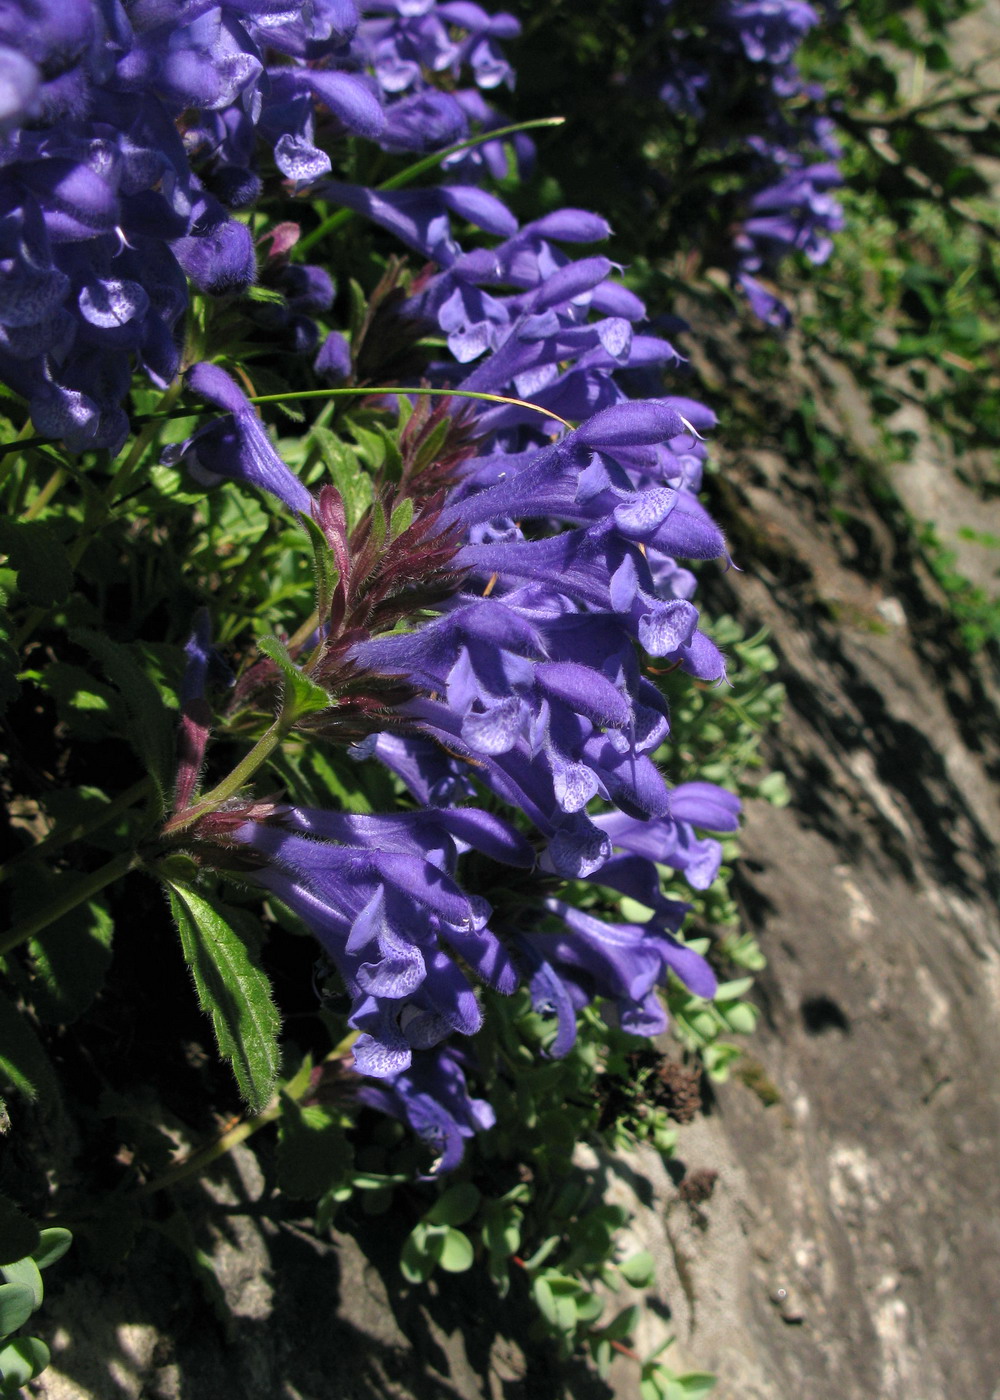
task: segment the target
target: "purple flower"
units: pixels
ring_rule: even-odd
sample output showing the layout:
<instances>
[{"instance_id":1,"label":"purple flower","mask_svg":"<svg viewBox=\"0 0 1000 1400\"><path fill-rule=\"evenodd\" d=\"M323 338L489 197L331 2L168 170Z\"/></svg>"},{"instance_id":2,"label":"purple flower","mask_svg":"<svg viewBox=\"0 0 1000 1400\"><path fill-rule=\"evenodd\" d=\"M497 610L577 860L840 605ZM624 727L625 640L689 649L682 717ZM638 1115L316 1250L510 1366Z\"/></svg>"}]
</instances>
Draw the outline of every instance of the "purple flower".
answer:
<instances>
[{"instance_id":1,"label":"purple flower","mask_svg":"<svg viewBox=\"0 0 1000 1400\"><path fill-rule=\"evenodd\" d=\"M182 444L169 447L163 454L163 461L172 464L182 461L195 479L208 487L224 479L235 480L270 492L291 509L306 514L311 513L312 497L278 456L268 439L264 428L251 404L229 375L215 365L200 363L188 372L188 384L196 393L226 411L226 416L197 431Z\"/></svg>"},{"instance_id":2,"label":"purple flower","mask_svg":"<svg viewBox=\"0 0 1000 1400\"><path fill-rule=\"evenodd\" d=\"M232 830L232 816L220 816L223 840L245 850L256 864L250 876L287 904L320 939L339 972L353 1003L349 1023L361 1032L353 1048L359 1071L381 1079L410 1067L413 1051L437 1045L453 1032L471 1036L479 1027L482 1019L475 993L453 955L490 985L507 994L517 986L517 972L508 952L488 927L489 906L480 898L467 896L453 878L459 854L473 848L495 860L524 867L534 863L531 849L509 824L479 809L441 809L374 817L299 808L277 808L268 821L249 820ZM211 817L200 824L202 836L214 835Z\"/></svg>"},{"instance_id":3,"label":"purple flower","mask_svg":"<svg viewBox=\"0 0 1000 1400\"><path fill-rule=\"evenodd\" d=\"M452 1171L459 1165L464 1154L464 1142L478 1132L487 1130L495 1124L495 1113L487 1101L470 1096L465 1073L465 1058L453 1046L423 1053L407 1070L389 1076L378 1085L365 1084L358 1090L357 1097L360 1102L406 1122L438 1158L429 1176L435 1176Z\"/></svg>"},{"instance_id":4,"label":"purple flower","mask_svg":"<svg viewBox=\"0 0 1000 1400\"><path fill-rule=\"evenodd\" d=\"M656 990L672 971L694 994L711 999L716 989L716 978L704 959L676 938L661 914L642 925L606 922L556 899L546 899L543 906L562 923L562 932L523 933L518 941L534 967L530 985L534 1009L556 1015L559 1025L551 1053L558 1057L568 1052L575 1040L575 1012L598 997L613 1002L620 1027L637 1035L657 1035L667 1027L667 1016Z\"/></svg>"}]
</instances>

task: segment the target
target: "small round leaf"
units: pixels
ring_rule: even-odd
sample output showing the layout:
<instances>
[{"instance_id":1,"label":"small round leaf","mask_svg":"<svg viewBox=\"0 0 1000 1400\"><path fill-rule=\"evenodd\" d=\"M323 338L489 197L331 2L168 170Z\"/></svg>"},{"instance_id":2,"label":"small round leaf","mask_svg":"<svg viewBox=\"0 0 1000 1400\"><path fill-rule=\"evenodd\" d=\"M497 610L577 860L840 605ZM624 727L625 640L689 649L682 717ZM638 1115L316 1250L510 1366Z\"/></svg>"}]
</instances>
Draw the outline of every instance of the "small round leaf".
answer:
<instances>
[{"instance_id":1,"label":"small round leaf","mask_svg":"<svg viewBox=\"0 0 1000 1400\"><path fill-rule=\"evenodd\" d=\"M0 1336L5 1336L15 1331L27 1321L34 1309L34 1298L31 1289L19 1284L7 1283L0 1285Z\"/></svg>"},{"instance_id":2,"label":"small round leaf","mask_svg":"<svg viewBox=\"0 0 1000 1400\"><path fill-rule=\"evenodd\" d=\"M32 1257L39 1270L45 1269L62 1258L72 1243L73 1236L69 1230L61 1227L51 1227L41 1230L38 1247L32 1252Z\"/></svg>"},{"instance_id":3,"label":"small round leaf","mask_svg":"<svg viewBox=\"0 0 1000 1400\"><path fill-rule=\"evenodd\" d=\"M440 1258L440 1267L447 1272L458 1273L468 1270L472 1265L474 1258L474 1250L471 1242L465 1234L453 1228L448 1228Z\"/></svg>"},{"instance_id":4,"label":"small round leaf","mask_svg":"<svg viewBox=\"0 0 1000 1400\"><path fill-rule=\"evenodd\" d=\"M4 1393L12 1393L40 1374L48 1366L50 1359L49 1347L40 1339L33 1337L16 1338L0 1349L0 1373Z\"/></svg>"}]
</instances>

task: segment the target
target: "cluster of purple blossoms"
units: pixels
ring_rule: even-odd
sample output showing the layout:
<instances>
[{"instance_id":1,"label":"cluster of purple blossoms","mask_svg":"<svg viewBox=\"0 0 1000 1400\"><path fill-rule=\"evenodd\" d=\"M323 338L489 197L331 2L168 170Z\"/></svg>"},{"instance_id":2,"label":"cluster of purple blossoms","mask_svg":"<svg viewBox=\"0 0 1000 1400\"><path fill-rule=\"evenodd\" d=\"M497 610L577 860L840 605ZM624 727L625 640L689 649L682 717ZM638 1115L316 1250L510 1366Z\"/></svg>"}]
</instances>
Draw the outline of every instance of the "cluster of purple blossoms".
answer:
<instances>
[{"instance_id":1,"label":"cluster of purple blossoms","mask_svg":"<svg viewBox=\"0 0 1000 1400\"><path fill-rule=\"evenodd\" d=\"M429 370L441 387L531 400L464 411L478 446L455 454L448 477L389 552L351 534L331 487L316 501L279 459L244 394L217 365L197 364L188 383L226 414L175 451L205 483L231 478L272 491L293 511L313 514L328 538L340 580L322 638L331 734L350 711L357 756L383 761L411 792L418 810L378 818L267 804L213 814L193 828L202 853L222 845L247 876L299 914L321 941L348 992L358 1070L382 1082L380 1105L402 1114L453 1163L466 1135L488 1124L489 1110L469 1096L461 1055L449 1038L477 1031L482 1014L468 972L503 994L526 982L537 1007L556 1018L553 1054L571 1047L578 1008L599 997L627 1029L646 1035L666 1025L656 990L673 972L697 995L713 994L713 972L677 935L686 907L662 895L660 866L675 870L700 890L714 879L722 848L695 830L735 830L739 802L710 783L669 789L651 756L670 733L667 707L640 654L711 683L724 679L725 660L698 625L693 575L676 561L724 556L725 540L697 501L710 412L685 398L630 402L615 375L677 362L671 345L641 329L646 310L599 255L572 259L563 249L607 236L605 221L582 210L562 209L524 226L476 180L507 165L498 142L450 164L437 188L388 193L332 179L331 148L346 135L367 138L394 152L436 149L502 120L480 94L512 79L497 42L516 32L516 22L463 1L403 0L368 7L362 22L350 0L228 0L216 5L168 0L15 0L0 19L0 56L7 82L0 137L4 206L0 255L0 378L29 398L35 426L75 449L120 447L129 427L121 406L137 366L164 388L178 372L189 285L214 295L243 290L257 274L250 232L238 214L259 196L261 142L286 180L366 215L432 263L414 286L405 313L444 332L451 357ZM286 297L280 321L301 352L316 349L315 317L328 311L335 293L328 273L275 260L274 274ZM527 913L498 925L486 901L462 891L457 863L468 851L524 872ZM210 670L204 628L191 649L180 804L190 801L209 726L198 685ZM621 924L573 909L534 870L594 883L651 909L646 924ZM508 821L466 801L478 793L513 810L533 833L530 842ZM477 87L440 92L429 77L471 67ZM426 581L437 616L410 633L393 630L401 616L427 606ZM463 250L454 225L471 223L500 242ZM381 678L368 698L363 678Z\"/></svg>"},{"instance_id":2,"label":"cluster of purple blossoms","mask_svg":"<svg viewBox=\"0 0 1000 1400\"><path fill-rule=\"evenodd\" d=\"M220 0L10 0L0 15L0 378L27 400L37 430L65 442L69 450L120 449L129 429L123 406L136 367L164 389L180 368L189 285L214 297L244 291L258 275L251 233L239 215L261 195L261 150L297 188L331 173L330 150L349 135L375 141L388 150L434 150L469 134L470 122L491 119L476 89L452 96L432 89L405 92L417 81L400 68L406 49L420 69L431 29L447 40L434 63L453 72L466 63L484 88L510 79L496 42L518 27L508 16L489 16L472 3L379 6L388 16L362 25L353 0ZM320 268L283 269L279 286L288 303L284 316L294 349L311 352L318 340L312 318L330 308L334 286ZM455 26L465 26L466 39L454 41Z\"/></svg>"},{"instance_id":3,"label":"cluster of purple blossoms","mask_svg":"<svg viewBox=\"0 0 1000 1400\"><path fill-rule=\"evenodd\" d=\"M707 963L677 936L688 906L662 894L660 868L674 869L695 889L708 888L720 867L721 845L696 831L735 831L740 802L713 783L690 783L671 791L651 756L670 733L666 701L643 667L641 653L711 683L724 679L725 660L698 625L693 576L676 559L724 556L724 538L696 499L705 447L697 433L714 419L688 399L627 400L612 376L617 368L677 358L664 342L632 333L640 314L642 305L613 281L605 258L568 259L549 239L598 235L601 222L579 211L563 211L513 234L482 258L461 252L419 292L420 314L428 317L458 295L464 308L459 352L491 347L459 384L531 392L536 405L585 419L553 441L556 421L523 405L474 406L478 446L455 458L447 491L432 500L433 537L448 542L448 565L459 582L416 631L352 634L347 659L360 675L406 681L409 693L392 701L391 727L376 713L353 756L379 759L403 782L417 806L414 814L369 818L283 807L204 818L196 835L241 851L244 872L295 911L320 939L348 991L358 1070L385 1083L364 1100L407 1118L450 1162L484 1113L468 1095L451 1036L475 1033L482 1014L465 969L502 994L526 983L537 1009L555 1017L554 1055L572 1047L578 1009L597 998L633 1034L655 1034L667 1024L657 991L673 973L696 995L711 997L716 981ZM197 388L232 413L185 446L200 470L268 488L295 510L310 509L329 534L338 569L351 582L354 539L332 520L331 488L313 505L272 449L261 458L261 435L235 386L210 365L197 367ZM519 869L520 915L495 922L490 906L458 885L457 858L469 849ZM646 924L618 924L553 898L548 876L587 881L651 910ZM505 821L466 801L486 793L531 824L531 844ZM337 733L336 695L325 733ZM337 604L337 628L350 611ZM335 651L334 622L324 632Z\"/></svg>"},{"instance_id":4,"label":"cluster of purple blossoms","mask_svg":"<svg viewBox=\"0 0 1000 1400\"><path fill-rule=\"evenodd\" d=\"M696 36L681 19L673 0L662 0L671 32L669 47L670 72L659 94L672 111L703 122L719 88L734 89L733 74L743 71L748 80L744 104L755 109L754 130L745 141L756 162L752 192L733 244L735 259L733 281L745 293L755 313L770 324L783 329L790 321L788 309L768 284L785 255L799 251L815 264L822 264L832 252L831 234L843 228L843 212L831 192L843 182L836 165L841 153L830 120L815 109L823 90L802 80L794 61L797 48L821 17L806 0L720 0L706 21L699 13L695 23L708 26L708 36Z\"/></svg>"}]
</instances>

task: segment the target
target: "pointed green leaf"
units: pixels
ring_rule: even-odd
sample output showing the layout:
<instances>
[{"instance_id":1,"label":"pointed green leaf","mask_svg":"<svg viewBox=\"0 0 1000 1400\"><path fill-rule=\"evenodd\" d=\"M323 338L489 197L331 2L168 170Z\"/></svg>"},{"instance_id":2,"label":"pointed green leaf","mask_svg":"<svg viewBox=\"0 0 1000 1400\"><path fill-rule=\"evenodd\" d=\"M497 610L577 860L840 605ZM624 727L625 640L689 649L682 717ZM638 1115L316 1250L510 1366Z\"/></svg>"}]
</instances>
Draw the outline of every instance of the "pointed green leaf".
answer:
<instances>
[{"instance_id":1,"label":"pointed green leaf","mask_svg":"<svg viewBox=\"0 0 1000 1400\"><path fill-rule=\"evenodd\" d=\"M348 284L350 304L349 324L351 329L351 340L355 340L366 318L368 307L368 300L365 292L357 280L352 278Z\"/></svg>"},{"instance_id":2,"label":"pointed green leaf","mask_svg":"<svg viewBox=\"0 0 1000 1400\"><path fill-rule=\"evenodd\" d=\"M49 1227L40 1232L38 1243L30 1252L39 1270L43 1270L61 1259L72 1245L73 1237L71 1231L62 1227Z\"/></svg>"},{"instance_id":3,"label":"pointed green leaf","mask_svg":"<svg viewBox=\"0 0 1000 1400\"><path fill-rule=\"evenodd\" d=\"M41 1373L50 1363L50 1352L48 1346L40 1339L33 1336L14 1339L0 1350L0 1375L3 1379L3 1391L5 1395L13 1394Z\"/></svg>"},{"instance_id":4,"label":"pointed green leaf","mask_svg":"<svg viewBox=\"0 0 1000 1400\"><path fill-rule=\"evenodd\" d=\"M89 1007L102 988L111 962L114 924L110 914L100 902L92 900L81 904L51 924L27 944L35 976L30 995L36 1012L41 1020L50 1024L71 1024ZM49 899L59 892L60 881L54 887L45 882Z\"/></svg>"},{"instance_id":5,"label":"pointed green leaf","mask_svg":"<svg viewBox=\"0 0 1000 1400\"><path fill-rule=\"evenodd\" d=\"M386 454L386 441L382 433L366 428L356 421L352 419L350 429L358 445L359 454L370 471L377 472L384 465Z\"/></svg>"},{"instance_id":6,"label":"pointed green leaf","mask_svg":"<svg viewBox=\"0 0 1000 1400\"><path fill-rule=\"evenodd\" d=\"M67 554L58 537L49 526L41 522L0 519L0 552L8 556L11 568L18 573L17 590L29 603L44 607L54 606L64 601L72 588L73 575Z\"/></svg>"},{"instance_id":7,"label":"pointed green leaf","mask_svg":"<svg viewBox=\"0 0 1000 1400\"><path fill-rule=\"evenodd\" d=\"M31 1255L39 1243L39 1234L37 1226L11 1201L5 1196L0 1195L0 1265L11 1264L25 1256Z\"/></svg>"},{"instance_id":8,"label":"pointed green leaf","mask_svg":"<svg viewBox=\"0 0 1000 1400\"><path fill-rule=\"evenodd\" d=\"M416 458L413 470L413 476L417 475L436 460L452 426L451 420L443 417L428 434L422 443Z\"/></svg>"},{"instance_id":9,"label":"pointed green leaf","mask_svg":"<svg viewBox=\"0 0 1000 1400\"><path fill-rule=\"evenodd\" d=\"M334 567L333 556L329 543L318 524L312 518L302 515L300 519L309 537L313 552L314 566L314 583L316 591L318 616L322 619L328 615L333 592L339 575L338 570Z\"/></svg>"},{"instance_id":10,"label":"pointed green leaf","mask_svg":"<svg viewBox=\"0 0 1000 1400\"><path fill-rule=\"evenodd\" d=\"M41 1094L55 1096L58 1092L52 1065L25 1013L20 1012L8 997L0 993L0 1083L16 1090L32 1101Z\"/></svg>"},{"instance_id":11,"label":"pointed green leaf","mask_svg":"<svg viewBox=\"0 0 1000 1400\"><path fill-rule=\"evenodd\" d=\"M414 504L412 498L406 497L395 506L391 514L389 530L390 537L394 539L408 529L413 520L414 510Z\"/></svg>"},{"instance_id":12,"label":"pointed green leaf","mask_svg":"<svg viewBox=\"0 0 1000 1400\"><path fill-rule=\"evenodd\" d=\"M70 634L72 640L89 652L99 661L107 678L121 695L128 719L123 735L152 777L157 787L163 810L171 789L173 773L175 715L164 704L157 685L140 665L141 653L137 647L113 641L99 632L77 627Z\"/></svg>"},{"instance_id":13,"label":"pointed green leaf","mask_svg":"<svg viewBox=\"0 0 1000 1400\"><path fill-rule=\"evenodd\" d=\"M220 1053L230 1061L240 1091L253 1113L262 1112L273 1095L279 1064L277 1039L281 1023L265 974L251 961L245 942L232 927L236 913L183 885L170 885L170 903L201 1008L211 1018Z\"/></svg>"},{"instance_id":14,"label":"pointed green leaf","mask_svg":"<svg viewBox=\"0 0 1000 1400\"><path fill-rule=\"evenodd\" d=\"M32 1290L21 1285L5 1283L0 1286L0 1336L6 1336L15 1331L27 1321L34 1309L34 1302Z\"/></svg>"},{"instance_id":15,"label":"pointed green leaf","mask_svg":"<svg viewBox=\"0 0 1000 1400\"><path fill-rule=\"evenodd\" d=\"M330 706L330 697L326 690L315 682L293 663L285 645L277 638L270 636L258 640L258 649L276 664L284 676L286 685L286 702L291 704L295 715L299 716L323 710Z\"/></svg>"},{"instance_id":16,"label":"pointed green leaf","mask_svg":"<svg viewBox=\"0 0 1000 1400\"><path fill-rule=\"evenodd\" d=\"M315 426L311 431L311 441L315 443L335 485L339 491L343 500L349 529L356 525L372 503L373 493L371 477L362 465L357 452L329 429L321 426Z\"/></svg>"},{"instance_id":17,"label":"pointed green leaf","mask_svg":"<svg viewBox=\"0 0 1000 1400\"><path fill-rule=\"evenodd\" d=\"M386 539L388 526L384 507L381 501L377 499L373 503L371 511L371 536L376 548L381 549Z\"/></svg>"},{"instance_id":18,"label":"pointed green leaf","mask_svg":"<svg viewBox=\"0 0 1000 1400\"><path fill-rule=\"evenodd\" d=\"M401 479L403 463L402 455L397 440L398 429L391 431L382 424L377 424L377 430L383 440L385 453L383 467L386 478L391 482L396 483Z\"/></svg>"}]
</instances>

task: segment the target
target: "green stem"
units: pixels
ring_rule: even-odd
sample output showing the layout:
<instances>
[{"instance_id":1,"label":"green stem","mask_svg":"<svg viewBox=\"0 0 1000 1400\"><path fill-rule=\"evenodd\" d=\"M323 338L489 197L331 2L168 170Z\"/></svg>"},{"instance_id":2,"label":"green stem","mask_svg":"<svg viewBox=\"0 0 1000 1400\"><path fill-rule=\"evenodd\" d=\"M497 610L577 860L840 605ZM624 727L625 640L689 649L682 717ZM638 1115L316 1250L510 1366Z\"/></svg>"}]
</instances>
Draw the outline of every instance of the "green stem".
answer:
<instances>
[{"instance_id":1,"label":"green stem","mask_svg":"<svg viewBox=\"0 0 1000 1400\"><path fill-rule=\"evenodd\" d=\"M14 925L0 942L0 956L4 956L21 943L31 938L140 864L139 859L132 851L122 853L74 885L72 889L52 902L36 914Z\"/></svg>"},{"instance_id":2,"label":"green stem","mask_svg":"<svg viewBox=\"0 0 1000 1400\"><path fill-rule=\"evenodd\" d=\"M308 1058L293 1077L286 1083L268 1106L254 1118L241 1121L215 1140L174 1165L165 1172L140 1188L140 1195L152 1194L168 1188L189 1177L199 1175L214 1162L225 1155L258 1131L276 1120L281 1114L281 1095L299 1102L308 1091L311 1080L312 1061Z\"/></svg>"},{"instance_id":3,"label":"green stem","mask_svg":"<svg viewBox=\"0 0 1000 1400\"><path fill-rule=\"evenodd\" d=\"M448 157L482 144L533 129L557 127L564 124L566 119L561 116L536 119L481 133L441 151L428 156L396 175L380 183L374 188L380 192L395 190L404 187L427 171L443 163ZM303 255L319 241L355 216L355 210L341 209L326 219L314 230L299 240L295 246L294 253L296 257Z\"/></svg>"},{"instance_id":4,"label":"green stem","mask_svg":"<svg viewBox=\"0 0 1000 1400\"><path fill-rule=\"evenodd\" d=\"M72 843L100 828L144 797L151 795L154 789L152 779L147 777L133 785L92 815L68 827L55 830L38 843L16 854L0 866L0 883L6 878L11 869L27 860L46 858L64 846Z\"/></svg>"},{"instance_id":5,"label":"green stem","mask_svg":"<svg viewBox=\"0 0 1000 1400\"><path fill-rule=\"evenodd\" d=\"M189 1177L200 1174L214 1162L227 1154L262 1128L275 1121L280 1115L281 1108L280 1101L276 1099L256 1118L242 1121L213 1142L204 1147L140 1188L139 1195L151 1194L169 1188Z\"/></svg>"},{"instance_id":6,"label":"green stem","mask_svg":"<svg viewBox=\"0 0 1000 1400\"><path fill-rule=\"evenodd\" d=\"M31 438L29 434L32 424L29 417L22 426L17 435L12 441L0 447L0 456L14 453L35 443L48 442L47 438ZM3 469L3 474L0 478L0 484L4 484L8 476L16 464L16 459Z\"/></svg>"},{"instance_id":7,"label":"green stem","mask_svg":"<svg viewBox=\"0 0 1000 1400\"><path fill-rule=\"evenodd\" d=\"M145 421L147 425L137 437L125 459L117 469L106 489L104 499L110 504L116 495L122 495L156 434L158 421L162 418L172 416L171 412L183 386L183 380L179 375L167 388L155 413L136 421Z\"/></svg>"},{"instance_id":8,"label":"green stem","mask_svg":"<svg viewBox=\"0 0 1000 1400\"><path fill-rule=\"evenodd\" d=\"M68 474L64 467L60 466L56 468L24 514L23 519L27 521L35 519L45 507L67 478Z\"/></svg>"},{"instance_id":9,"label":"green stem","mask_svg":"<svg viewBox=\"0 0 1000 1400\"><path fill-rule=\"evenodd\" d=\"M254 405L312 400L330 400L342 397L393 395L409 395L467 399L498 404L506 404L527 408L572 430L573 425L552 411L529 401L513 397L465 390L421 387L403 387L395 386L368 386L292 391L276 394L250 396L248 402ZM202 417L217 410L209 407L197 409L185 407L157 411L150 414L137 416L133 421L134 425L155 423L179 417ZM55 439L40 437L17 444L0 445L0 456L15 448L51 444Z\"/></svg>"},{"instance_id":10,"label":"green stem","mask_svg":"<svg viewBox=\"0 0 1000 1400\"><path fill-rule=\"evenodd\" d=\"M166 823L163 829L163 836L171 836L187 829L200 818L216 808L246 785L286 737L293 721L293 715L283 711L229 775L193 806L177 814Z\"/></svg>"},{"instance_id":11,"label":"green stem","mask_svg":"<svg viewBox=\"0 0 1000 1400\"><path fill-rule=\"evenodd\" d=\"M183 380L178 376L162 396L158 410L137 420L147 425L138 435L129 453L115 472L96 506L88 501L82 530L67 553L71 570L75 573L88 547L103 526L114 499L128 483L150 444L154 439L164 418L182 415L172 408L183 386ZM40 623L48 616L50 609L43 607L35 607L14 639L15 650L20 651ZM49 443L54 439L38 439L31 442ZM6 449L0 447L0 455Z\"/></svg>"}]
</instances>

